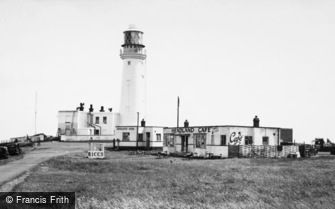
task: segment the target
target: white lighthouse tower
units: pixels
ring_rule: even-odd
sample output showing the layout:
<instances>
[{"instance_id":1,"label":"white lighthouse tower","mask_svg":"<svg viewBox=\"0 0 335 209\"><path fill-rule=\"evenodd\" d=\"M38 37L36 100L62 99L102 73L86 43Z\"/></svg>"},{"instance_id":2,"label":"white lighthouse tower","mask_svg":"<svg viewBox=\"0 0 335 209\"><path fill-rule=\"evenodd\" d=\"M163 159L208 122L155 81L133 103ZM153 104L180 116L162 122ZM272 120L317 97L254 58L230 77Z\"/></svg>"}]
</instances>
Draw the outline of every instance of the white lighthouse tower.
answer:
<instances>
[{"instance_id":1,"label":"white lighthouse tower","mask_svg":"<svg viewBox=\"0 0 335 209\"><path fill-rule=\"evenodd\" d=\"M124 31L124 44L122 45L123 49L121 49L120 56L123 61L122 86L121 92L120 115L120 126L132 126L137 124L137 111L139 114L139 119L141 120L146 118L146 56L143 43L143 32L137 29L134 25L130 25L128 30Z\"/></svg>"}]
</instances>

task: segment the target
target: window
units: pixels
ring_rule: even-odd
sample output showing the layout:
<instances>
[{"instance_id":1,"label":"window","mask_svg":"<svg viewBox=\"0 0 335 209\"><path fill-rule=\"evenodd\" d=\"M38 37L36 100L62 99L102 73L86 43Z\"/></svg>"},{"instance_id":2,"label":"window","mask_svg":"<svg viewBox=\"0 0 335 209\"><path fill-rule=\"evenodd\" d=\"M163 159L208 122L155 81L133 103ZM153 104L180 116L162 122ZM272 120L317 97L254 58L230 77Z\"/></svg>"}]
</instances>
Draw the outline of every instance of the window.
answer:
<instances>
[{"instance_id":1,"label":"window","mask_svg":"<svg viewBox=\"0 0 335 209\"><path fill-rule=\"evenodd\" d=\"M206 148L206 134L194 134L194 136L196 148Z\"/></svg>"},{"instance_id":2,"label":"window","mask_svg":"<svg viewBox=\"0 0 335 209\"><path fill-rule=\"evenodd\" d=\"M225 146L226 144L226 135L221 135L221 139L220 137L221 141L220 145L222 146Z\"/></svg>"},{"instance_id":3,"label":"window","mask_svg":"<svg viewBox=\"0 0 335 209\"><path fill-rule=\"evenodd\" d=\"M252 136L245 136L245 145L252 145L253 143L253 141Z\"/></svg>"},{"instance_id":4,"label":"window","mask_svg":"<svg viewBox=\"0 0 335 209\"><path fill-rule=\"evenodd\" d=\"M139 142L143 142L143 134L142 133L138 135L138 140Z\"/></svg>"},{"instance_id":5,"label":"window","mask_svg":"<svg viewBox=\"0 0 335 209\"><path fill-rule=\"evenodd\" d=\"M157 141L161 141L161 134L156 134Z\"/></svg>"},{"instance_id":6,"label":"window","mask_svg":"<svg viewBox=\"0 0 335 209\"><path fill-rule=\"evenodd\" d=\"M122 137L122 141L130 141L130 133L128 132L123 132Z\"/></svg>"},{"instance_id":7,"label":"window","mask_svg":"<svg viewBox=\"0 0 335 209\"><path fill-rule=\"evenodd\" d=\"M211 145L215 145L214 138L214 134L211 134Z\"/></svg>"},{"instance_id":8,"label":"window","mask_svg":"<svg viewBox=\"0 0 335 209\"><path fill-rule=\"evenodd\" d=\"M131 61L128 61L128 65L132 64L131 63Z\"/></svg>"},{"instance_id":9,"label":"window","mask_svg":"<svg viewBox=\"0 0 335 209\"><path fill-rule=\"evenodd\" d=\"M174 135L172 134L164 134L164 146L168 146L173 147L174 145Z\"/></svg>"},{"instance_id":10,"label":"window","mask_svg":"<svg viewBox=\"0 0 335 209\"><path fill-rule=\"evenodd\" d=\"M168 134L164 134L163 137L164 137L163 146L167 146L168 142Z\"/></svg>"},{"instance_id":11,"label":"window","mask_svg":"<svg viewBox=\"0 0 335 209\"><path fill-rule=\"evenodd\" d=\"M95 124L99 124L99 117L96 117L95 120Z\"/></svg>"},{"instance_id":12,"label":"window","mask_svg":"<svg viewBox=\"0 0 335 209\"><path fill-rule=\"evenodd\" d=\"M105 115L103 118L103 124L107 124L107 117Z\"/></svg>"},{"instance_id":13,"label":"window","mask_svg":"<svg viewBox=\"0 0 335 209\"><path fill-rule=\"evenodd\" d=\"M267 136L263 136L263 145L269 145L269 137Z\"/></svg>"},{"instance_id":14,"label":"window","mask_svg":"<svg viewBox=\"0 0 335 209\"><path fill-rule=\"evenodd\" d=\"M164 146L170 146L170 141L173 136L172 134L164 134ZM172 144L171 146L173 146L173 141Z\"/></svg>"},{"instance_id":15,"label":"window","mask_svg":"<svg viewBox=\"0 0 335 209\"><path fill-rule=\"evenodd\" d=\"M69 122L65 122L65 129L71 129L71 125L73 125Z\"/></svg>"},{"instance_id":16,"label":"window","mask_svg":"<svg viewBox=\"0 0 335 209\"><path fill-rule=\"evenodd\" d=\"M175 136L171 134L170 136L169 134L169 145L170 147L174 147L174 144Z\"/></svg>"}]
</instances>

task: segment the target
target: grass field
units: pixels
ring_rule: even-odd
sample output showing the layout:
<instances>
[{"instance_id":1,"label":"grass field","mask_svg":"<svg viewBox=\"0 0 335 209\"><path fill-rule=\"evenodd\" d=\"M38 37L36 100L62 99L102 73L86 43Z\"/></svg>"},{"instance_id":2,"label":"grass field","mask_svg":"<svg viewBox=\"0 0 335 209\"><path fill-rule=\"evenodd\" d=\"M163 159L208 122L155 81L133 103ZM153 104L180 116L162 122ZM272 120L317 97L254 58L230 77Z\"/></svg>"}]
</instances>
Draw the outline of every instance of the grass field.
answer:
<instances>
[{"instance_id":1,"label":"grass field","mask_svg":"<svg viewBox=\"0 0 335 209\"><path fill-rule=\"evenodd\" d=\"M107 159L101 160L90 160L84 157L85 153L65 156L55 158L39 165L25 181L14 188L14 191L76 191L77 203L77 208L82 209L127 208L170 208L230 208L243 209L248 208L252 209L263 208L269 209L274 208L310 208L331 209L335 208L335 158L289 159L236 159L214 160L190 160L179 158L169 158L159 159L153 156L140 156L130 155L126 152L107 152Z\"/></svg>"}]
</instances>

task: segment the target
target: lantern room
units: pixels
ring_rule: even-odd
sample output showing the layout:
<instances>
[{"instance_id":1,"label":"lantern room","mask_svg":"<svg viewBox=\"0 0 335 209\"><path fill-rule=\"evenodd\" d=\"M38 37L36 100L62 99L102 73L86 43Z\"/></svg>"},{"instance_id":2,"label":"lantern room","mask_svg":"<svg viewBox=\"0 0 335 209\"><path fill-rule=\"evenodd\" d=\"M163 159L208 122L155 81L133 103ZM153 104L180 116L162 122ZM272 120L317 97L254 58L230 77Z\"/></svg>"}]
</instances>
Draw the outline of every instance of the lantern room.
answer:
<instances>
[{"instance_id":1,"label":"lantern room","mask_svg":"<svg viewBox=\"0 0 335 209\"><path fill-rule=\"evenodd\" d=\"M143 43L143 32L137 29L135 25L130 25L128 29L124 32L124 42L121 46L124 48L121 51L120 55L122 59L131 58L145 59L146 58L144 49L142 49L146 47Z\"/></svg>"}]
</instances>

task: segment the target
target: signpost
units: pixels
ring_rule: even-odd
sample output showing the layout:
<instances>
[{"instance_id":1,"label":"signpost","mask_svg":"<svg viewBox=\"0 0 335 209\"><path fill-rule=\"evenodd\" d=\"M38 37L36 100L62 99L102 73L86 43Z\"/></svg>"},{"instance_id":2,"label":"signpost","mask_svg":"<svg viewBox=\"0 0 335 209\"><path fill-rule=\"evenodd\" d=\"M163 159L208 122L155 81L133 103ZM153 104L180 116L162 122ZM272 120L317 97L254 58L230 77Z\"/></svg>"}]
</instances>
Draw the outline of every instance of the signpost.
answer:
<instances>
[{"instance_id":1,"label":"signpost","mask_svg":"<svg viewBox=\"0 0 335 209\"><path fill-rule=\"evenodd\" d=\"M103 143L99 143L89 142L88 158L91 159L101 159L105 158L104 151L104 145Z\"/></svg>"}]
</instances>

